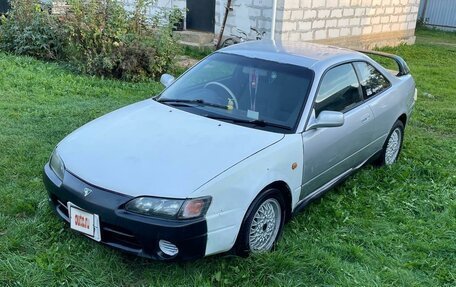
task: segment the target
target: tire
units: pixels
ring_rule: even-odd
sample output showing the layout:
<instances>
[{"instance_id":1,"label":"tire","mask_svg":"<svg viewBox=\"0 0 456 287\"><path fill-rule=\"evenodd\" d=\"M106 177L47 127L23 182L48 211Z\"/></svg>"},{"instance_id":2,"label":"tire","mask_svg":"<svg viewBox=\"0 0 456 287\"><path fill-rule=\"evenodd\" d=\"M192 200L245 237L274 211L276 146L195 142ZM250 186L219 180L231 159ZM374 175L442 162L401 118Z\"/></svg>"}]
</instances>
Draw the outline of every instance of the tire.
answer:
<instances>
[{"instance_id":1,"label":"tire","mask_svg":"<svg viewBox=\"0 0 456 287\"><path fill-rule=\"evenodd\" d=\"M281 191L275 188L271 188L264 191L254 200L247 211L234 248L235 254L242 256L246 256L251 253L271 251L275 246L282 232L286 214L285 211L285 201ZM268 216L263 214L264 211L268 212L273 211L273 216ZM269 222L259 223L262 220L270 220ZM266 237L261 238L261 234ZM271 224L273 220L274 225Z\"/></svg>"},{"instance_id":2,"label":"tire","mask_svg":"<svg viewBox=\"0 0 456 287\"><path fill-rule=\"evenodd\" d=\"M381 166L394 164L397 160L399 156L402 146L404 135L404 125L402 121L398 120L393 126L385 142L382 150L379 157L376 162L377 165Z\"/></svg>"}]
</instances>

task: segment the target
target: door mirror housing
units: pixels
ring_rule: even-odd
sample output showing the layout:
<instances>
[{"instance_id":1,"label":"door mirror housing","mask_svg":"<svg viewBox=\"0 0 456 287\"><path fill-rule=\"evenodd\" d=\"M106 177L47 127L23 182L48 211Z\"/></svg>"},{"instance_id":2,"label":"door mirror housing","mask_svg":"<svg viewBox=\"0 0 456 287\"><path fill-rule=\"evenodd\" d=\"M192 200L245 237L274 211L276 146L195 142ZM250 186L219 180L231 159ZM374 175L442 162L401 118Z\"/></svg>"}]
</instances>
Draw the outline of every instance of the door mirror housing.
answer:
<instances>
[{"instance_id":1,"label":"door mirror housing","mask_svg":"<svg viewBox=\"0 0 456 287\"><path fill-rule=\"evenodd\" d=\"M169 74L163 74L160 79L160 83L164 85L166 87L170 86L173 83L175 79L175 77Z\"/></svg>"},{"instance_id":2,"label":"door mirror housing","mask_svg":"<svg viewBox=\"0 0 456 287\"><path fill-rule=\"evenodd\" d=\"M314 121L310 123L307 129L307 130L320 128L333 127L339 127L343 125L344 123L344 115L342 112L332 111L321 111L319 115Z\"/></svg>"}]
</instances>

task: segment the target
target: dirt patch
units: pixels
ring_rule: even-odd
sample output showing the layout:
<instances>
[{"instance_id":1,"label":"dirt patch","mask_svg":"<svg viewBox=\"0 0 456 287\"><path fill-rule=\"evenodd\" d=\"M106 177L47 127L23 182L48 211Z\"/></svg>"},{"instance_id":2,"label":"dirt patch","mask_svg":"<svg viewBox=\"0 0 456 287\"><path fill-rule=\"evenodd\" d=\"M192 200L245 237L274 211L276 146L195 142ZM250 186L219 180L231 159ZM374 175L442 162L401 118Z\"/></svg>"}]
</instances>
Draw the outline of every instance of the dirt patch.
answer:
<instances>
[{"instance_id":1,"label":"dirt patch","mask_svg":"<svg viewBox=\"0 0 456 287\"><path fill-rule=\"evenodd\" d=\"M182 55L176 57L176 63L179 67L187 69L191 67L196 64L199 60L191 58L192 57Z\"/></svg>"}]
</instances>

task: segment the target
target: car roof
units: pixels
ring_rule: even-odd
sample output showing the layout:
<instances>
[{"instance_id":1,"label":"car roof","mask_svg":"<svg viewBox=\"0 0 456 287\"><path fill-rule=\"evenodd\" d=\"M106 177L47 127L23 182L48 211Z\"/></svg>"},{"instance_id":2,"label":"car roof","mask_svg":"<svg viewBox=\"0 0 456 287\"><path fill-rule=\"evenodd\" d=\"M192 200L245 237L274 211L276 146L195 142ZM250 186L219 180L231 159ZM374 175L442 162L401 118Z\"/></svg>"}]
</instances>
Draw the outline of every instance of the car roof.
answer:
<instances>
[{"instance_id":1,"label":"car roof","mask_svg":"<svg viewBox=\"0 0 456 287\"><path fill-rule=\"evenodd\" d=\"M263 40L259 41L251 41L229 46L218 51L220 52L240 55L252 58L256 58L301 66L315 70L320 68L324 68L343 61L359 59L364 59L367 57L359 52L339 47L319 44L306 42L276 41L270 40Z\"/></svg>"}]
</instances>

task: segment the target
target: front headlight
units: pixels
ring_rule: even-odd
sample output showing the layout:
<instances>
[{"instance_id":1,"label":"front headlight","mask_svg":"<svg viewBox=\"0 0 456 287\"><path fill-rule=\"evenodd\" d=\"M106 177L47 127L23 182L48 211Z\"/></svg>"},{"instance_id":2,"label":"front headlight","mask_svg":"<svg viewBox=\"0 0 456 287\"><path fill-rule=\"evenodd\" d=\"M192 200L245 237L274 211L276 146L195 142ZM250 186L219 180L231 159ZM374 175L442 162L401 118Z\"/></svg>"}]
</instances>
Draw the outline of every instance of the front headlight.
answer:
<instances>
[{"instance_id":1,"label":"front headlight","mask_svg":"<svg viewBox=\"0 0 456 287\"><path fill-rule=\"evenodd\" d=\"M64 164L56 149L54 149L50 159L50 166L51 168L60 180L63 181L64 174L65 168Z\"/></svg>"},{"instance_id":2,"label":"front headlight","mask_svg":"<svg viewBox=\"0 0 456 287\"><path fill-rule=\"evenodd\" d=\"M125 209L131 212L151 216L159 216L164 217L186 219L204 216L211 202L211 197L205 197L185 200L177 199L172 199L149 197L139 197L130 201L125 205Z\"/></svg>"}]
</instances>

